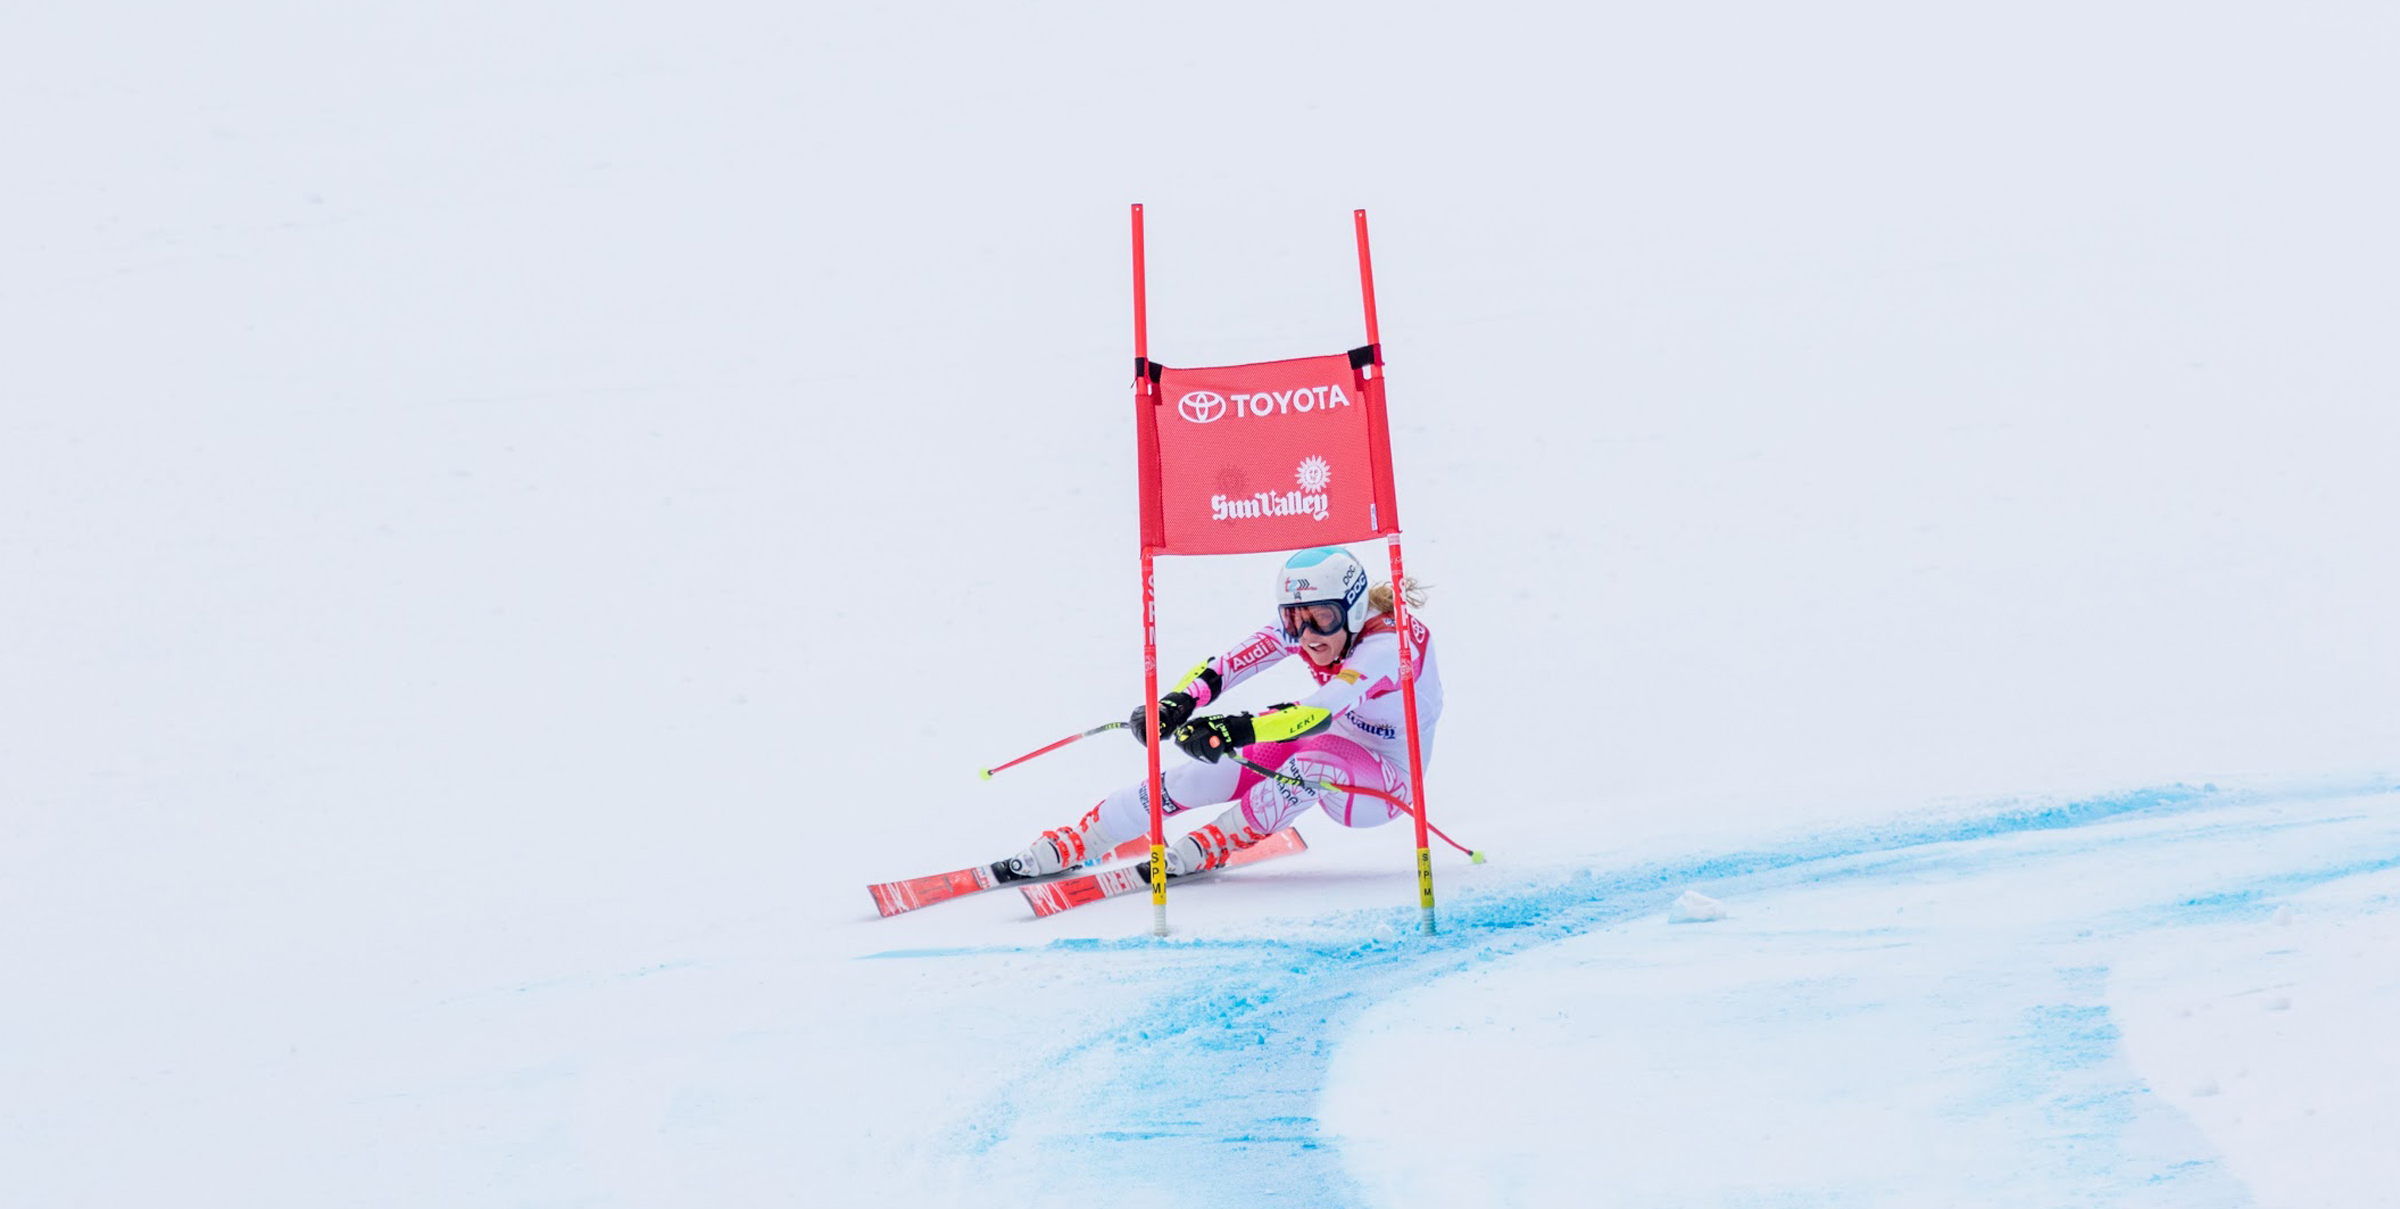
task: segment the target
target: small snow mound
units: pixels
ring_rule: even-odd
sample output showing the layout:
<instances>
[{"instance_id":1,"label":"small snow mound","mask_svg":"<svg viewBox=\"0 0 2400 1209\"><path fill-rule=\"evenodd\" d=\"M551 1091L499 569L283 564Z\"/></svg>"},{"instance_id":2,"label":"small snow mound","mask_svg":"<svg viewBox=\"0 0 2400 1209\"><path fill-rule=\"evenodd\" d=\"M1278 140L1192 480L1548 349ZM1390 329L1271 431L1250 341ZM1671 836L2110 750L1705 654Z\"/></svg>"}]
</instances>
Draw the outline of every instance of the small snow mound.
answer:
<instances>
[{"instance_id":1,"label":"small snow mound","mask_svg":"<svg viewBox=\"0 0 2400 1209\"><path fill-rule=\"evenodd\" d=\"M1718 921L1726 918L1727 912L1722 903L1695 891L1687 890L1675 900L1670 909L1668 917L1670 923L1689 923Z\"/></svg>"},{"instance_id":2,"label":"small snow mound","mask_svg":"<svg viewBox=\"0 0 2400 1209\"><path fill-rule=\"evenodd\" d=\"M2272 917L2272 921L2276 926L2290 927L2294 922L2295 916L2289 904L2278 906Z\"/></svg>"}]
</instances>

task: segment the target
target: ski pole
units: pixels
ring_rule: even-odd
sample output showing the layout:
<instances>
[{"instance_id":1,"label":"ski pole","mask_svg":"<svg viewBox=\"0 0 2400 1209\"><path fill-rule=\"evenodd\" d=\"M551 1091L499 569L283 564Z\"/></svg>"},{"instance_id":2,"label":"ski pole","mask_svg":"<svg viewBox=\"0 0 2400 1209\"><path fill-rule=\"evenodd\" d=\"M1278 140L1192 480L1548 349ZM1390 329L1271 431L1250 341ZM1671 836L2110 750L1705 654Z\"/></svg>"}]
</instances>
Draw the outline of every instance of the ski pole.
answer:
<instances>
[{"instance_id":1,"label":"ski pole","mask_svg":"<svg viewBox=\"0 0 2400 1209\"><path fill-rule=\"evenodd\" d=\"M1021 756L993 767L980 770L981 779L989 781L994 773L1025 762L1082 739L1113 729L1130 727L1130 720L1117 720L1064 738Z\"/></svg>"},{"instance_id":2,"label":"ski pole","mask_svg":"<svg viewBox=\"0 0 2400 1209\"><path fill-rule=\"evenodd\" d=\"M1416 812L1407 802L1394 795L1368 787L1349 785L1329 780L1315 781L1269 769L1235 753L1230 757L1244 767L1272 780L1295 786L1366 795L1385 801L1413 817ZM1428 822L1428 830L1456 849L1469 856L1473 864L1485 863L1485 854L1480 851L1468 849Z\"/></svg>"}]
</instances>

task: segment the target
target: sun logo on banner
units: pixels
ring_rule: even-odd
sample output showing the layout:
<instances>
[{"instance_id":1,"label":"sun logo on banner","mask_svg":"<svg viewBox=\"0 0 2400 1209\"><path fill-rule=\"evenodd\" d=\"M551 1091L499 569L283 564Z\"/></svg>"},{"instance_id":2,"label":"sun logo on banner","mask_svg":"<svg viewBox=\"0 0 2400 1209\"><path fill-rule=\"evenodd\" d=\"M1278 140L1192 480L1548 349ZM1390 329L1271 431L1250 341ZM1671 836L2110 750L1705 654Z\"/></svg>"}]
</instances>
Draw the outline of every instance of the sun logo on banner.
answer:
<instances>
[{"instance_id":1,"label":"sun logo on banner","mask_svg":"<svg viewBox=\"0 0 2400 1209\"><path fill-rule=\"evenodd\" d=\"M1297 469L1297 481L1303 492L1319 492L1325 489L1331 478L1331 466L1321 457L1312 455L1304 460Z\"/></svg>"}]
</instances>

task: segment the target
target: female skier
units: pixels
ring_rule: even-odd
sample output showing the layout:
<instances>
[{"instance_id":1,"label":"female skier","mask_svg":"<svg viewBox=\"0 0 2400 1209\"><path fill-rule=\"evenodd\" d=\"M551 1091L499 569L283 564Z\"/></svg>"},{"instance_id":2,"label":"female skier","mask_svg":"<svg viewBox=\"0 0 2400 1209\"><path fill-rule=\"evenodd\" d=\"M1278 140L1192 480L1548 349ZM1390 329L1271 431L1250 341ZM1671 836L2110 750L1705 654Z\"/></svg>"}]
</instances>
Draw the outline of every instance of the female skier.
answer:
<instances>
[{"instance_id":1,"label":"female skier","mask_svg":"<svg viewBox=\"0 0 2400 1209\"><path fill-rule=\"evenodd\" d=\"M1216 819L1167 846L1168 876L1216 869L1232 855L1292 823L1313 804L1346 827L1372 827L1401 816L1401 808L1367 795L1319 790L1313 783L1326 781L1377 789L1412 801L1392 585L1369 586L1368 572L1347 550L1322 546L1291 555L1277 576L1278 622L1257 631L1232 650L1201 663L1157 703L1160 735L1194 759L1162 771L1165 815L1214 803L1234 803ZM1041 833L1025 850L992 866L1002 881L1044 876L1097 860L1116 846L1150 832L1147 778L1108 795L1077 822ZM1320 687L1305 699L1259 712L1193 716L1236 686L1295 653ZM1411 617L1421 756L1428 762L1443 697L1426 626ZM1237 751L1249 762L1311 784L1272 779L1224 757ZM1137 736L1146 725L1146 710L1137 709L1129 720ZM1421 602L1412 579L1400 587L1411 605Z\"/></svg>"}]
</instances>

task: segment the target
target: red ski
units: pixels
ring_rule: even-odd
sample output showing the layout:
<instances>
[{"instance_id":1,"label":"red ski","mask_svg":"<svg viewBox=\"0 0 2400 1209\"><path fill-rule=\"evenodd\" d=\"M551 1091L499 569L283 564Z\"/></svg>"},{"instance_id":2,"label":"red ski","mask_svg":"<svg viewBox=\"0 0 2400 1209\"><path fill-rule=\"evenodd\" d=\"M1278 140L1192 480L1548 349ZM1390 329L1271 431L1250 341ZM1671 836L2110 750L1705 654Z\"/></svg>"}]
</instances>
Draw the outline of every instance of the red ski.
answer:
<instances>
[{"instance_id":1,"label":"red ski","mask_svg":"<svg viewBox=\"0 0 2400 1209\"><path fill-rule=\"evenodd\" d=\"M945 873L870 885L869 889L882 916L888 917L953 898L992 889L1004 884L1026 884L1021 880L1003 883L989 865L978 865ZM1106 855L1105 860L1129 859L1148 852L1148 839L1144 837L1123 843Z\"/></svg>"},{"instance_id":2,"label":"red ski","mask_svg":"<svg viewBox=\"0 0 2400 1209\"><path fill-rule=\"evenodd\" d=\"M1139 864L1110 867L1099 872L1021 887L1037 918L1047 916L1070 908L1148 888L1150 883ZM1307 846L1295 827L1273 833L1251 847L1232 853L1225 867L1192 877L1208 876L1227 868L1305 851ZM1148 841L1138 841L1146 850ZM1179 882L1189 878L1175 878Z\"/></svg>"}]
</instances>

